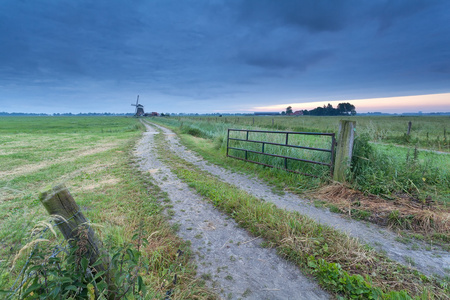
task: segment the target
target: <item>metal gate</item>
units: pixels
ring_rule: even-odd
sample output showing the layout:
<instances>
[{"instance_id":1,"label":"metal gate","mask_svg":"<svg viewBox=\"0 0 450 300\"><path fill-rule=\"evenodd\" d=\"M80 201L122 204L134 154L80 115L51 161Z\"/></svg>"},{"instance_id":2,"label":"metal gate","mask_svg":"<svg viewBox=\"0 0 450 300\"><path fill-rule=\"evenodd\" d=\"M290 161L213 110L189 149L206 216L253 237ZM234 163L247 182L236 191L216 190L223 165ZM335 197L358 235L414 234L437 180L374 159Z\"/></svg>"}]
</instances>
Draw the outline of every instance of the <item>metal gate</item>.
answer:
<instances>
[{"instance_id":1,"label":"metal gate","mask_svg":"<svg viewBox=\"0 0 450 300\"><path fill-rule=\"evenodd\" d=\"M288 168L288 160L297 161L325 166L329 167L332 176L333 172L335 147L336 142L334 133L321 133L301 132L279 131L248 130L244 129L228 129L227 138L227 151L226 155L233 158L250 162L274 168L281 168L274 165L253 160L247 158L249 153L250 153L284 159L284 170L309 176L316 177L316 175L305 173ZM304 149L313 151L330 152L330 157L329 162L317 161L305 159L298 157L294 157L270 153L265 150L265 145L271 145L291 148ZM318 148L304 146L291 144L289 141L289 137L296 135L305 135L328 136L331 140L331 145L330 149ZM252 139L249 138L249 133L260 133L284 135L283 143L272 142ZM236 147L230 144L238 142L244 142L254 144L260 144L261 146L260 151ZM241 157L230 155L229 150L244 151L244 157ZM235 132L244 132L245 138L230 137L230 133Z\"/></svg>"}]
</instances>

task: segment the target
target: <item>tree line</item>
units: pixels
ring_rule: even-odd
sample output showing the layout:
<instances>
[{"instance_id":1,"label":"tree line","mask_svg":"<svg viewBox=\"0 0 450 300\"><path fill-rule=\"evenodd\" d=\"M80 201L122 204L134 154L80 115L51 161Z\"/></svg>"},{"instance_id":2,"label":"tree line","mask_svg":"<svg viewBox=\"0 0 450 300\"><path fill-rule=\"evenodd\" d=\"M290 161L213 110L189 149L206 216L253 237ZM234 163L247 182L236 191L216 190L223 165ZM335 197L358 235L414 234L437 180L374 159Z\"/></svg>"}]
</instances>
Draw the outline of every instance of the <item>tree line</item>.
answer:
<instances>
[{"instance_id":1,"label":"tree line","mask_svg":"<svg viewBox=\"0 0 450 300\"><path fill-rule=\"evenodd\" d=\"M329 116L352 115L356 115L355 106L349 103L339 103L335 109L330 103L327 105L323 105L323 107L318 107L314 109L310 110L301 110L294 112L293 111L291 106L287 106L286 111L284 111L280 114L285 115L301 115L324 116Z\"/></svg>"}]
</instances>

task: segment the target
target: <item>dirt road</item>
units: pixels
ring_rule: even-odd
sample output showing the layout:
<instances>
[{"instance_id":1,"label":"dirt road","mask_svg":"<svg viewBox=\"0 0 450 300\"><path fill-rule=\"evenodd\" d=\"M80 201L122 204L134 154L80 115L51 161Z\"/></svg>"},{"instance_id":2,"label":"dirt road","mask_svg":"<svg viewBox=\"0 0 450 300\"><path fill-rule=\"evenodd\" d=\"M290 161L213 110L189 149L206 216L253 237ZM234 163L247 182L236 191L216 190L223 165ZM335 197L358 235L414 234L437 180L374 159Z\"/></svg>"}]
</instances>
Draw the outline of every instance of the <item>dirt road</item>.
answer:
<instances>
[{"instance_id":1,"label":"dirt road","mask_svg":"<svg viewBox=\"0 0 450 300\"><path fill-rule=\"evenodd\" d=\"M135 154L139 160L142 171L148 172L163 191L167 192L170 199L173 212L172 221L180 226L178 235L184 239L189 240L197 262L199 276L207 282L217 293L220 297L227 299L329 299L330 295L323 291L313 280L302 274L296 266L280 258L273 249L264 248L260 246L261 240L250 235L244 230L238 227L234 220L221 213L174 175L158 156L154 141L154 137L158 132L155 127L146 125L147 129L137 146ZM172 142L175 135L169 131L164 131L165 135Z\"/></svg>"}]
</instances>

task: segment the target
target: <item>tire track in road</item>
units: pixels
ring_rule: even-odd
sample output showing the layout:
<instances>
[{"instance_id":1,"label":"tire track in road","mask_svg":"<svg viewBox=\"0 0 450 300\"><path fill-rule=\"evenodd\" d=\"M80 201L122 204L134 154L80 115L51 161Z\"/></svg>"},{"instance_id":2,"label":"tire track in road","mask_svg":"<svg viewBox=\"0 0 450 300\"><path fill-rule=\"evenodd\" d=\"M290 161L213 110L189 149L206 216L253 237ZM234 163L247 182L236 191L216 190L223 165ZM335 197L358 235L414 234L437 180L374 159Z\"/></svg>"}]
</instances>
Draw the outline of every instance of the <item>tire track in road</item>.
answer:
<instances>
[{"instance_id":1,"label":"tire track in road","mask_svg":"<svg viewBox=\"0 0 450 300\"><path fill-rule=\"evenodd\" d=\"M358 221L344 218L340 215L332 213L325 209L316 208L307 201L294 194L288 192L283 195L278 195L273 193L271 187L256 178L251 178L247 175L235 173L218 166L212 164L204 160L194 152L181 145L178 137L170 130L157 124L151 123L164 132L169 143L171 151L175 152L180 157L215 176L221 180L237 187L256 197L275 204L280 208L286 209L290 211L297 211L302 214L310 217L320 223L328 225L341 231L346 233L350 236L357 238L363 243L367 244L379 251L385 253L389 258L402 264L416 269L429 276L436 274L440 276L448 276L450 268L450 253L435 246L429 251L429 245L417 240L413 246L396 241L397 236L394 232L371 223Z\"/></svg>"},{"instance_id":2,"label":"tire track in road","mask_svg":"<svg viewBox=\"0 0 450 300\"><path fill-rule=\"evenodd\" d=\"M158 186L167 193L173 206L172 222L179 225L178 235L184 239L191 241L191 247L198 265L198 275L205 280L222 298L235 299L241 298L250 299L327 299L331 297L309 278L302 274L296 266L279 257L274 249L269 249L259 246L263 239L255 238L242 229L230 218L220 212L174 175L169 168L158 156L155 143L155 135L160 133L153 127L146 125L147 129L135 150L135 156L140 160L140 169L144 172L148 172Z\"/></svg>"}]
</instances>

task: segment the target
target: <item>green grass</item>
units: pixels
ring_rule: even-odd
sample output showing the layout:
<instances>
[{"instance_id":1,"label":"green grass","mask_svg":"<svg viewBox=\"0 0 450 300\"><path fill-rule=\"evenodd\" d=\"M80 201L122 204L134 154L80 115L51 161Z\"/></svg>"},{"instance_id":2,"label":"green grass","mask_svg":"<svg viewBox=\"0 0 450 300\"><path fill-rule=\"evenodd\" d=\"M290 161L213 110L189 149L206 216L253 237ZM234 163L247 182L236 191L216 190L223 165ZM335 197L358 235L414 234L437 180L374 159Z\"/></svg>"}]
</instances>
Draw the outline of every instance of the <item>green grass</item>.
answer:
<instances>
[{"instance_id":1,"label":"green grass","mask_svg":"<svg viewBox=\"0 0 450 300\"><path fill-rule=\"evenodd\" d=\"M410 192L417 187L420 199L431 196L435 202L448 206L450 179L450 155L440 154L418 150L416 159L414 153L414 144L409 148L371 144L369 153L364 149L360 150L356 149L353 164L353 187L364 192L368 192L384 196L399 193ZM210 140L214 143L214 149L205 149L202 154L219 161L226 151L226 136L228 128L245 129L263 129L272 128L271 122L273 118L261 117L226 117L219 118L205 117L176 118L172 117L153 120L170 127L179 132ZM371 141L386 141L376 137L375 133L382 129L393 135L402 135L401 124L408 121L402 117L355 117L357 130L357 139ZM275 123L280 125L273 129L318 132L336 132L341 117L275 117ZM419 125L436 135L443 131L449 123L449 117L421 117L413 120L413 124ZM320 161L329 161L329 154L320 153L315 155L307 151L295 150L268 150L287 155L289 152L302 158ZM308 164L293 164L293 169L321 176L327 174L326 169ZM298 143L307 146L329 148L329 141L315 137L302 137ZM279 166L283 166L283 159L267 157L262 158L257 154L249 154L252 158L258 156L258 161ZM244 151L232 151L231 154L240 157L244 156ZM294 184L289 186L293 191L303 187ZM255 150L261 145L254 144L245 146ZM283 134L278 137L261 137L265 139L283 139ZM279 182L285 182L284 178L278 178ZM328 179L324 177L322 182L326 183ZM303 186L306 180L299 180ZM240 142L241 145L250 143Z\"/></svg>"},{"instance_id":2,"label":"green grass","mask_svg":"<svg viewBox=\"0 0 450 300\"><path fill-rule=\"evenodd\" d=\"M21 248L33 238L30 234L32 229L39 221L49 219L39 200L39 192L58 183L65 183L85 216L95 225L95 230L107 249L111 251L130 242L134 232L143 224L142 230L152 237L145 247L144 255L150 270L142 274L145 283L148 287L151 297L161 299L165 297L167 290L172 289L172 295L181 299L197 298L202 299L213 298L212 294L198 283L195 278L195 267L189 260L189 245L180 240L161 212L163 208L160 203L168 200L166 195L142 174L138 171L130 152L137 139L141 136L143 128L138 119L121 117L7 117L0 120L0 290L8 290L17 277L29 254L28 250L20 257L14 268L10 270L12 258ZM50 238L52 245L61 241L62 237L58 234L58 239ZM172 283L174 274L177 274L179 279L176 285ZM180 248L186 255L179 257L177 252Z\"/></svg>"},{"instance_id":3,"label":"green grass","mask_svg":"<svg viewBox=\"0 0 450 300\"><path fill-rule=\"evenodd\" d=\"M164 139L163 135L156 135L159 152L164 154L166 161L177 175L218 208L235 219L240 226L247 229L255 236L262 236L266 241L267 247L275 247L281 255L294 262L305 271L314 274L323 287L337 294L361 299L377 295L385 299L407 294L398 290L405 289L412 295L418 296L429 294L435 294L439 298L449 291L440 286L439 282L430 279L415 271L408 270L372 250L368 249L354 240L330 227L318 224L311 219L296 212L290 212L278 208L274 205L260 200L247 193L219 180L206 172L200 170L193 165L166 151L163 145ZM398 282L395 288L397 294L392 293L390 282Z\"/></svg>"},{"instance_id":4,"label":"green grass","mask_svg":"<svg viewBox=\"0 0 450 300\"><path fill-rule=\"evenodd\" d=\"M353 161L353 167L354 187L362 191L374 194L388 196L395 194L404 194L414 200L424 202L427 197L432 199L435 203L439 203L448 208L450 204L450 155L418 150L417 148L410 148L396 147L392 145L377 145L367 143L368 137L363 135L358 137L355 143L355 155Z\"/></svg>"},{"instance_id":5,"label":"green grass","mask_svg":"<svg viewBox=\"0 0 450 300\"><path fill-rule=\"evenodd\" d=\"M1 136L15 134L58 134L62 133L66 134L73 133L84 133L97 134L101 133L108 134L113 134L137 131L135 130L142 127L134 118L105 116L87 117L30 117L0 117L0 130Z\"/></svg>"},{"instance_id":6,"label":"green grass","mask_svg":"<svg viewBox=\"0 0 450 300\"><path fill-rule=\"evenodd\" d=\"M450 128L450 116L352 116L321 117L315 116L287 117L278 116L274 117L257 116L259 117L247 116L228 116L226 117L170 117L185 123L207 123L211 126L215 125L228 128L245 128L249 127L280 130L288 130L304 132L332 132L337 133L339 120L346 119L356 120L357 124L357 132L360 134L368 134L373 141L409 145L418 145L422 147L437 150L450 152L449 136ZM408 127L408 122L412 122L412 126L410 136L405 137Z\"/></svg>"},{"instance_id":7,"label":"green grass","mask_svg":"<svg viewBox=\"0 0 450 300\"><path fill-rule=\"evenodd\" d=\"M396 230L413 230L417 233L423 234L430 243L441 245L445 249L449 249L449 228L446 219L450 202L450 155L440 154L408 148L368 143L369 139L365 133L357 136L355 143L355 158L352 171L349 178L349 187L361 191L360 197L372 193L385 199L387 209L398 210L392 201L398 197L405 197L415 206L423 207L423 211L411 218L411 213L404 213L398 218L400 222L394 222L389 218L389 212L380 214L376 207L370 204L370 198L365 202L361 200L362 206L353 207L353 211L349 212L342 210L334 204L322 204L337 213L345 213L353 218L375 222L382 225L395 225ZM261 178L273 186L274 191L281 193L285 190L315 198L315 191L329 186L331 180L327 176L313 178L266 167L234 159L226 158L226 133L227 125L236 129L236 124L216 122L194 118L171 118L154 118L153 121L169 127L178 133L182 141L188 148L196 151L207 160L228 169ZM195 136L188 134L190 128L195 128L197 133ZM432 199L431 206L433 211L429 213L427 199ZM344 203L344 207L349 207L350 203ZM325 118L324 122L330 122Z\"/></svg>"},{"instance_id":8,"label":"green grass","mask_svg":"<svg viewBox=\"0 0 450 300\"><path fill-rule=\"evenodd\" d=\"M292 147L280 146L286 144L286 134L282 133L248 132L248 139L252 141L260 141L266 143L263 145L257 142L230 140L228 145L231 147L250 150L250 151L261 152L268 154L299 158L306 160L330 164L332 160L330 152L316 151ZM282 169L286 168L295 171L320 176L330 172L330 168L326 166L288 159L287 161L283 158L264 155L257 153L247 152L247 158L248 160L270 165ZM330 136L304 135L294 134L288 134L288 144L294 146L305 146L322 149L331 150L332 140ZM245 159L246 151L231 149L227 152L232 156ZM246 140L246 132L234 131L230 131L230 138L234 138ZM265 144L267 143L281 144L282 145Z\"/></svg>"}]
</instances>

